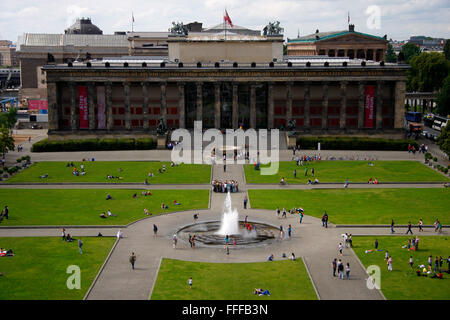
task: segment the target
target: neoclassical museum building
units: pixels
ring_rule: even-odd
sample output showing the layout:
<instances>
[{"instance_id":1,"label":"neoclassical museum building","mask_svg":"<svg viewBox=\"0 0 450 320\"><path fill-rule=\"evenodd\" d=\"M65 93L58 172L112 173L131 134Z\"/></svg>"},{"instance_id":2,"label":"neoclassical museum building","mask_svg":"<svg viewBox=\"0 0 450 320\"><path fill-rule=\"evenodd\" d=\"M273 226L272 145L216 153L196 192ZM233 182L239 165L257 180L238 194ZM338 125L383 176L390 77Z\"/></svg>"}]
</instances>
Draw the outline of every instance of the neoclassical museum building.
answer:
<instances>
[{"instance_id":1,"label":"neoclassical museum building","mask_svg":"<svg viewBox=\"0 0 450 320\"><path fill-rule=\"evenodd\" d=\"M319 55L310 56L283 55L283 35L276 31L260 33L242 27L225 25L222 30L218 27L195 32L180 32L174 27L168 38L168 56L127 56L61 64L47 64L43 68L46 74L49 115L49 139L59 139L81 137L110 137L133 136L137 137L154 134L160 120L169 128L193 128L195 120L202 121L203 128L285 128L289 124L300 134L355 134L400 135L403 128L406 74L408 66L352 57Z\"/></svg>"}]
</instances>

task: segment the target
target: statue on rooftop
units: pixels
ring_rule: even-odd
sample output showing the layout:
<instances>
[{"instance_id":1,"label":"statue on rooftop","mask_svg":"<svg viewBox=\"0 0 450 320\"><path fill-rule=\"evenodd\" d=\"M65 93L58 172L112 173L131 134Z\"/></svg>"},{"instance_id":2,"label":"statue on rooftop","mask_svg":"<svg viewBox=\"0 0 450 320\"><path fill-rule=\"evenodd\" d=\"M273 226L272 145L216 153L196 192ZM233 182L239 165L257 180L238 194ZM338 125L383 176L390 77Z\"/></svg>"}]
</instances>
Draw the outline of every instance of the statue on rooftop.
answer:
<instances>
[{"instance_id":1,"label":"statue on rooftop","mask_svg":"<svg viewBox=\"0 0 450 320\"><path fill-rule=\"evenodd\" d=\"M280 22L278 21L274 22L269 22L268 25L265 26L263 30L263 35L266 36L280 35L284 32L284 28L280 27Z\"/></svg>"},{"instance_id":2,"label":"statue on rooftop","mask_svg":"<svg viewBox=\"0 0 450 320\"><path fill-rule=\"evenodd\" d=\"M174 23L176 22L172 22L173 27L169 28L169 32L173 35L182 35L186 36L188 33L188 27L181 22Z\"/></svg>"},{"instance_id":3,"label":"statue on rooftop","mask_svg":"<svg viewBox=\"0 0 450 320\"><path fill-rule=\"evenodd\" d=\"M164 135L167 129L164 123L164 119L162 118L160 118L157 128L157 134L160 135Z\"/></svg>"}]
</instances>

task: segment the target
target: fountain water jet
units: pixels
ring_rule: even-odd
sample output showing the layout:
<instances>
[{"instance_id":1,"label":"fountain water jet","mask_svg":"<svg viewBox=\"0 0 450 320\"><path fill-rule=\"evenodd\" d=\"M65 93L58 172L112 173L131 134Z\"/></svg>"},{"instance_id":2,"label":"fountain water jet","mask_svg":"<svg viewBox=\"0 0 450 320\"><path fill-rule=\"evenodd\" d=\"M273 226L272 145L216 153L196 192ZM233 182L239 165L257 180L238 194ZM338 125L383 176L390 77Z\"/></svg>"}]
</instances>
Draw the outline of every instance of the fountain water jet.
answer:
<instances>
[{"instance_id":1,"label":"fountain water jet","mask_svg":"<svg viewBox=\"0 0 450 320\"><path fill-rule=\"evenodd\" d=\"M236 235L240 234L239 227L239 214L237 210L232 208L231 196L230 192L228 192L225 200L220 228L216 233L216 234L224 236L229 235Z\"/></svg>"}]
</instances>

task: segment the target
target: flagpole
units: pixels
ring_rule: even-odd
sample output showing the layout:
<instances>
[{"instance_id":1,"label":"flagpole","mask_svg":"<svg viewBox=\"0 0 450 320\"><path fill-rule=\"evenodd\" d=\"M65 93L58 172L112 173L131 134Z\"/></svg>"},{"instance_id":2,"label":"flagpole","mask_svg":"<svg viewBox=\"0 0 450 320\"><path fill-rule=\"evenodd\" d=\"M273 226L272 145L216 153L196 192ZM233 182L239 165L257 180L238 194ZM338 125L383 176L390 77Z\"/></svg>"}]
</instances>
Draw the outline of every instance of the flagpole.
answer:
<instances>
[{"instance_id":1,"label":"flagpole","mask_svg":"<svg viewBox=\"0 0 450 320\"><path fill-rule=\"evenodd\" d=\"M225 12L223 17L224 29L224 39L226 42L226 25L225 16ZM225 7L225 11L226 13L226 9Z\"/></svg>"}]
</instances>

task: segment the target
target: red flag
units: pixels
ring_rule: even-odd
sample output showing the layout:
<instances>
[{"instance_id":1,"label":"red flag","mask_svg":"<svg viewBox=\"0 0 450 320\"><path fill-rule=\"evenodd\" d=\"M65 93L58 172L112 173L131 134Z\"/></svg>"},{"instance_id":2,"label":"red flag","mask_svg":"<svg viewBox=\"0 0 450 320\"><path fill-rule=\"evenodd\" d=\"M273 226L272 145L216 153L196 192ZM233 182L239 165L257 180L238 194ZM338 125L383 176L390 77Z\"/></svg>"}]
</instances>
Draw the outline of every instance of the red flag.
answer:
<instances>
[{"instance_id":1,"label":"red flag","mask_svg":"<svg viewBox=\"0 0 450 320\"><path fill-rule=\"evenodd\" d=\"M224 21L228 23L232 28L233 26L232 22L226 10L225 11Z\"/></svg>"},{"instance_id":2,"label":"red flag","mask_svg":"<svg viewBox=\"0 0 450 320\"><path fill-rule=\"evenodd\" d=\"M350 23L350 19L349 10L348 13L348 25Z\"/></svg>"}]
</instances>

